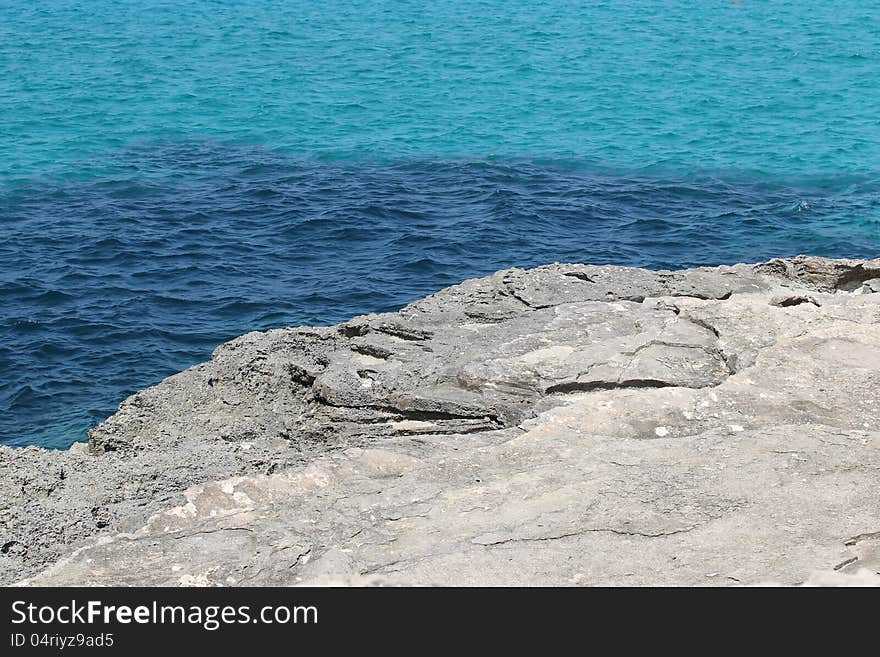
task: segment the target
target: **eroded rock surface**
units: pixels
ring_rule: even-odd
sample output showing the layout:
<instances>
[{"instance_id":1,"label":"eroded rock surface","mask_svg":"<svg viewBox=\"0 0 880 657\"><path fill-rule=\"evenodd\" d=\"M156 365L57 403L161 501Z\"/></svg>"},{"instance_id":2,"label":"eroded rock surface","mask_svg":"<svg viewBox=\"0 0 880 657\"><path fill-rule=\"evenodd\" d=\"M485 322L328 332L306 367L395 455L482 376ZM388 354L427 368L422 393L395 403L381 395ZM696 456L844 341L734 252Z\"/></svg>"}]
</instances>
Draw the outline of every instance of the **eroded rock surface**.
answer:
<instances>
[{"instance_id":1,"label":"eroded rock surface","mask_svg":"<svg viewBox=\"0 0 880 657\"><path fill-rule=\"evenodd\" d=\"M659 584L816 583L858 572L863 583L880 570L880 382L880 261L840 261L801 257L766 263L673 272L563 264L504 272L449 288L391 314L363 316L335 327L287 329L245 335L216 349L212 359L126 400L115 415L91 432L90 444L64 453L0 448L0 575L37 584L278 585L305 583L473 584Z\"/></svg>"}]
</instances>

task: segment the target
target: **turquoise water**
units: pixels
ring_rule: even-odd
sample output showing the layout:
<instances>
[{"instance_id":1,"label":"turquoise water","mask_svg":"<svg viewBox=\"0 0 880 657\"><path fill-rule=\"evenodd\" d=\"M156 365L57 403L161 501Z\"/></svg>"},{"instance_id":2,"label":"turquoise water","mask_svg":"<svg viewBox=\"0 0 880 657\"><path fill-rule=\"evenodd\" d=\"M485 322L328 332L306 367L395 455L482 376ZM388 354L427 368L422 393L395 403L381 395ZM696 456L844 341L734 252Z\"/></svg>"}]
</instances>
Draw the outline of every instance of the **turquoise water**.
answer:
<instances>
[{"instance_id":1,"label":"turquoise water","mask_svg":"<svg viewBox=\"0 0 880 657\"><path fill-rule=\"evenodd\" d=\"M873 2L792 0L575 2L412 0L305 2L291 0L162 2L151 0L55 0L45 3L4 0L0 5L0 108L3 118L0 172L5 179L52 173L71 175L82 161L138 141L195 135L224 141L256 143L316 158L506 157L560 157L616 167L658 167L793 175L835 172L875 172L880 158L880 74L880 6Z\"/></svg>"},{"instance_id":2,"label":"turquoise water","mask_svg":"<svg viewBox=\"0 0 880 657\"><path fill-rule=\"evenodd\" d=\"M340 321L356 313L392 309L448 284L503 268L570 260L670 267L749 260L805 252L838 256L878 255L880 231L880 5L872 2L714 1L543 2L253 1L54 0L48 3L0 1L0 442L65 447L108 414L126 395L209 356L211 347L242 332L275 326Z\"/></svg>"}]
</instances>

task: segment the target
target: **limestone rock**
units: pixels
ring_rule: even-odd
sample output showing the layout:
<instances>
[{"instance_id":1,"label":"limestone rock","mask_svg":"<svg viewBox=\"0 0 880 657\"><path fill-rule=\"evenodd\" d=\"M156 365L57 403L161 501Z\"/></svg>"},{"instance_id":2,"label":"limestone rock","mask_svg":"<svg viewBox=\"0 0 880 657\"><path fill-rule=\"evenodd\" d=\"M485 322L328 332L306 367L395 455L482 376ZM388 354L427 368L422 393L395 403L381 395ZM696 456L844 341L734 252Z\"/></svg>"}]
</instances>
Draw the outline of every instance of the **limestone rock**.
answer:
<instances>
[{"instance_id":1,"label":"limestone rock","mask_svg":"<svg viewBox=\"0 0 880 657\"><path fill-rule=\"evenodd\" d=\"M835 261L803 256L769 263L668 272L571 264L501 272L444 290L394 313L359 317L339 326L250 333L217 348L212 359L125 400L116 414L91 432L88 452L0 448L0 577L32 584L268 585L321 584L682 584L821 583L866 569L856 580L867 584L880 569L880 296L869 291L880 276L880 261Z\"/></svg>"}]
</instances>

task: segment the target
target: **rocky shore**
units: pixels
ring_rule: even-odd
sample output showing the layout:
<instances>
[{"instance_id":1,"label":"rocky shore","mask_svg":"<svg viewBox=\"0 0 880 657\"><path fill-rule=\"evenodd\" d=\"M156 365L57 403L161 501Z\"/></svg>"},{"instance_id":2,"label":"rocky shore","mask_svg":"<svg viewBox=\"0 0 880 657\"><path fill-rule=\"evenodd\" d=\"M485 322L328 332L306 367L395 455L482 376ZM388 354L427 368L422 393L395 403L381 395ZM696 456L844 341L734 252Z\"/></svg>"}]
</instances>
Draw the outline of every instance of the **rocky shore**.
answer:
<instances>
[{"instance_id":1,"label":"rocky shore","mask_svg":"<svg viewBox=\"0 0 880 657\"><path fill-rule=\"evenodd\" d=\"M217 348L211 359L131 397L83 443L65 452L0 447L0 582L46 585L288 585L304 583L367 584L722 585L761 583L876 583L880 567L880 262L800 257L759 264L667 271L573 264L507 270L443 290L396 313L361 316L338 326L252 332Z\"/></svg>"}]
</instances>

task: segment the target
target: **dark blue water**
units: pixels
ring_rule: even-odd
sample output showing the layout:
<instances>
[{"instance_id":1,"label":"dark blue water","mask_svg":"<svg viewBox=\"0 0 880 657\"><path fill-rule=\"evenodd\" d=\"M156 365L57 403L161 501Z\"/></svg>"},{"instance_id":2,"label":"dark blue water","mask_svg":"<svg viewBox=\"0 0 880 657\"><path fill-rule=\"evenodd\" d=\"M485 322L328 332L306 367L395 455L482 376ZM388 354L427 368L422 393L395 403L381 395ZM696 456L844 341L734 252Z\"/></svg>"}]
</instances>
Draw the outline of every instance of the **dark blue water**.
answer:
<instances>
[{"instance_id":1,"label":"dark blue water","mask_svg":"<svg viewBox=\"0 0 880 657\"><path fill-rule=\"evenodd\" d=\"M260 148L191 141L187 143L149 143L84 166L82 180L32 180L8 190L0 207L0 437L5 444L38 444L59 447L84 438L86 429L108 416L125 396L206 358L217 344L249 330L291 325L335 323L359 313L394 309L449 284L507 267L567 261L670 267L750 261L805 252L834 256L877 255L880 178L863 176L834 176L790 181L692 173L686 175L604 170L581 163L435 159L394 162L322 162L288 156Z\"/></svg>"}]
</instances>

